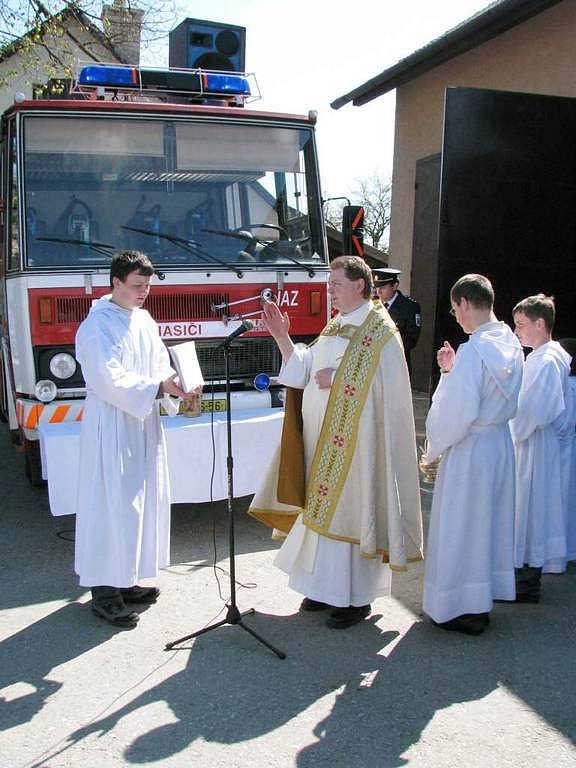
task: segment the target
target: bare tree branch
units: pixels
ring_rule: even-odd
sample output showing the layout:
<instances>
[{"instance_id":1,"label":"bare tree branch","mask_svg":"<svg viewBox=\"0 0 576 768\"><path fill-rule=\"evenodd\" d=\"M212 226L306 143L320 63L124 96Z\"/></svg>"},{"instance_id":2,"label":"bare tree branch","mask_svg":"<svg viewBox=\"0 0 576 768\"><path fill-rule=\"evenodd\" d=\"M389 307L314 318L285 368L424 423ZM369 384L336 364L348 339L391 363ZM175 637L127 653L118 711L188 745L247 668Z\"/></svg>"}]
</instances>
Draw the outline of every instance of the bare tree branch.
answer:
<instances>
[{"instance_id":1,"label":"bare tree branch","mask_svg":"<svg viewBox=\"0 0 576 768\"><path fill-rule=\"evenodd\" d=\"M376 172L369 177L358 179L354 191L354 195L358 204L363 206L365 211L364 228L365 234L371 241L372 247L379 248L381 242L388 230L390 222L391 202L391 184Z\"/></svg>"},{"instance_id":2,"label":"bare tree branch","mask_svg":"<svg viewBox=\"0 0 576 768\"><path fill-rule=\"evenodd\" d=\"M343 201L337 200L332 200L324 203L324 216L325 222L335 229L341 232L342 226L342 210L345 204Z\"/></svg>"},{"instance_id":3,"label":"bare tree branch","mask_svg":"<svg viewBox=\"0 0 576 768\"><path fill-rule=\"evenodd\" d=\"M352 191L352 203L363 207L365 212L364 225L365 241L375 248L386 251L387 237L390 222L391 202L391 183L376 172L370 176L358 179ZM324 217L327 224L340 231L342 227L342 210L345 203L339 200L332 200L325 203L324 208ZM384 239L384 247L380 245Z\"/></svg>"}]
</instances>

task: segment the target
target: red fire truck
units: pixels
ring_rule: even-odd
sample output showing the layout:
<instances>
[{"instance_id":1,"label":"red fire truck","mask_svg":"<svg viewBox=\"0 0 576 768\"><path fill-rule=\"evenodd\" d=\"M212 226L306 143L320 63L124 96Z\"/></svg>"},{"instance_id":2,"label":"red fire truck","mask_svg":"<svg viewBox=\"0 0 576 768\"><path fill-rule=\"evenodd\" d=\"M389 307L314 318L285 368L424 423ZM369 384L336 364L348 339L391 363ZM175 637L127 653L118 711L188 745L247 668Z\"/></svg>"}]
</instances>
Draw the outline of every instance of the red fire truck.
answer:
<instances>
[{"instance_id":1,"label":"red fire truck","mask_svg":"<svg viewBox=\"0 0 576 768\"><path fill-rule=\"evenodd\" d=\"M1 374L0 413L23 447L28 475L35 485L41 481L37 425L81 420L85 389L81 370L74 356L74 334L95 299L109 291L109 262L115 250L132 247L148 253L158 273L146 305L167 344L194 338L205 379L217 389L214 399L206 393L203 407L219 409L223 403L221 362L211 352L216 340L231 333L245 317L259 317L261 301L271 298L291 315L291 334L306 343L321 330L328 316L326 288L327 253L314 134L315 115L297 116L256 112L247 104L255 91L251 77L238 73L93 65L81 68L69 96L54 100L20 101L3 113L1 131L1 203L0 272ZM238 341L230 363L236 406L281 406L278 389L257 393L251 384L258 373L277 375L280 365L279 354L271 338L257 325Z\"/></svg>"}]
</instances>

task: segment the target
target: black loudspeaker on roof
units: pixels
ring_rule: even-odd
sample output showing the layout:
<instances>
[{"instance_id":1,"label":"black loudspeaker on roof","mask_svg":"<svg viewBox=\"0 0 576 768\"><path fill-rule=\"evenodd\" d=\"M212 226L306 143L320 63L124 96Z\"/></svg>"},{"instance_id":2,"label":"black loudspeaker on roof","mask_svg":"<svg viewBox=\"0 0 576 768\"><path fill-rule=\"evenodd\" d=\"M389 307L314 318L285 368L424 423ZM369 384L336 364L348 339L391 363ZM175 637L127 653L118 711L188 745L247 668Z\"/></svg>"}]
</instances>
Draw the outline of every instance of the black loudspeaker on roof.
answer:
<instances>
[{"instance_id":1,"label":"black loudspeaker on roof","mask_svg":"<svg viewBox=\"0 0 576 768\"><path fill-rule=\"evenodd\" d=\"M169 35L169 67L188 68L200 68L210 70L245 72L245 49L246 31L244 27L196 19L187 18L176 27Z\"/></svg>"}]
</instances>

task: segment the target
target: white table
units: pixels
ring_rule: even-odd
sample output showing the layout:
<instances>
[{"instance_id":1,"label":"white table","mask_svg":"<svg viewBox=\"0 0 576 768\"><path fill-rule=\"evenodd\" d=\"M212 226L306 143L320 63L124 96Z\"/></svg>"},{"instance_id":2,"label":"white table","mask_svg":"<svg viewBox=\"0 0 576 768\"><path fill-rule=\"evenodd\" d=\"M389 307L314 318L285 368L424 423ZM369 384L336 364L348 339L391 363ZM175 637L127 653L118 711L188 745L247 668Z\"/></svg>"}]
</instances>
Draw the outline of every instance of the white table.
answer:
<instances>
[{"instance_id":1,"label":"white table","mask_svg":"<svg viewBox=\"0 0 576 768\"><path fill-rule=\"evenodd\" d=\"M167 443L172 503L202 503L210 500L210 483L213 461L211 414L205 414L197 418L175 417L162 417ZM284 410L275 409L232 411L232 442L234 465L234 495L238 497L255 493L262 475L280 440ZM53 516L75 514L78 466L80 424L75 422L56 424L39 424L43 477L47 479L50 507ZM227 451L226 414L218 413L214 415L213 426L215 453L212 497L216 500L226 498L228 493L226 461Z\"/></svg>"}]
</instances>

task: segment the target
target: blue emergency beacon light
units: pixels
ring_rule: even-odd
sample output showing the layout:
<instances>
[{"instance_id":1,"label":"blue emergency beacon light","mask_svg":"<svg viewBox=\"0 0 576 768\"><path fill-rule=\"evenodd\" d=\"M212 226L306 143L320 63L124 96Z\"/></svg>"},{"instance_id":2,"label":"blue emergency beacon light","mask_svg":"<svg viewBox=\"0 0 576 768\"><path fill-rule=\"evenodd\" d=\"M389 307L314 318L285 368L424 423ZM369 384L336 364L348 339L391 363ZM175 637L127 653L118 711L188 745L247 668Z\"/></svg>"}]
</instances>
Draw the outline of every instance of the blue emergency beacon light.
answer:
<instances>
[{"instance_id":1,"label":"blue emergency beacon light","mask_svg":"<svg viewBox=\"0 0 576 768\"><path fill-rule=\"evenodd\" d=\"M252 95L249 78L246 74L201 70L203 69L178 69L172 68L162 69L112 65L96 64L82 67L77 78L77 85L81 90L94 88L173 92L213 96L226 96L246 99Z\"/></svg>"},{"instance_id":2,"label":"blue emergency beacon light","mask_svg":"<svg viewBox=\"0 0 576 768\"><path fill-rule=\"evenodd\" d=\"M268 390L270 386L270 378L267 374L263 373L258 373L254 379L253 384L255 389L262 392Z\"/></svg>"}]
</instances>

